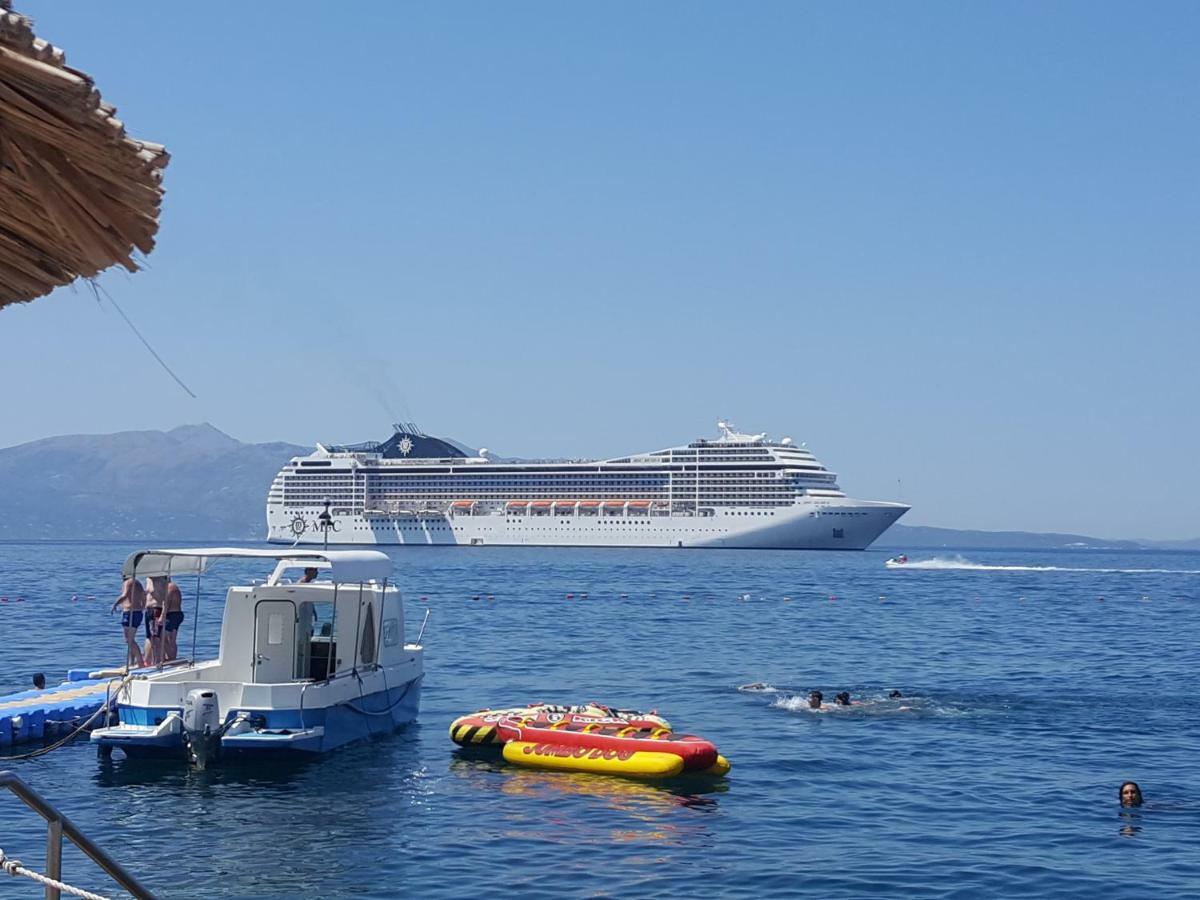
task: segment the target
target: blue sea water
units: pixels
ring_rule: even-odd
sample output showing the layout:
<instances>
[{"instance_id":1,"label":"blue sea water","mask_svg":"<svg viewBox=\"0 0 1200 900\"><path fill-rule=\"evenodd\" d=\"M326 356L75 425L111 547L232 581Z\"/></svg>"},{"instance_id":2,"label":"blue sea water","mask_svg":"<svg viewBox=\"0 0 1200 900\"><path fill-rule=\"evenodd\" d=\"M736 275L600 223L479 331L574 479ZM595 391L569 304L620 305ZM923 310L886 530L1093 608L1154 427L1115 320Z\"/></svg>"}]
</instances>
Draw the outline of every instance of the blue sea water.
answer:
<instances>
[{"instance_id":1,"label":"blue sea water","mask_svg":"<svg viewBox=\"0 0 1200 900\"><path fill-rule=\"evenodd\" d=\"M858 553L423 547L392 552L407 603L410 638L430 610L421 724L312 762L191 770L180 764L103 760L84 742L35 760L7 763L164 897L372 897L519 894L524 896L1103 897L1193 897L1200 893L1200 684L1200 554L1014 551L913 552L910 569L887 570L884 551ZM452 718L482 706L593 700L661 711L678 729L710 737L735 766L726 781L655 785L604 777L532 772L460 755L446 734ZM70 667L112 663L122 658L119 621L108 613L129 546L115 543L6 544L0 552L0 689L21 690L34 670L56 681ZM262 565L228 565L205 577L197 638L201 654L215 649L224 586L267 573ZM12 798L0 794L0 847L36 865L45 855L41 824ZM64 868L70 882L117 893L78 852L67 851ZM798 700L810 690L850 691L859 705L814 713ZM1134 812L1117 808L1117 786L1125 778L1140 781L1148 803ZM36 895L5 877L0 897ZM774 690L738 691L756 681Z\"/></svg>"}]
</instances>

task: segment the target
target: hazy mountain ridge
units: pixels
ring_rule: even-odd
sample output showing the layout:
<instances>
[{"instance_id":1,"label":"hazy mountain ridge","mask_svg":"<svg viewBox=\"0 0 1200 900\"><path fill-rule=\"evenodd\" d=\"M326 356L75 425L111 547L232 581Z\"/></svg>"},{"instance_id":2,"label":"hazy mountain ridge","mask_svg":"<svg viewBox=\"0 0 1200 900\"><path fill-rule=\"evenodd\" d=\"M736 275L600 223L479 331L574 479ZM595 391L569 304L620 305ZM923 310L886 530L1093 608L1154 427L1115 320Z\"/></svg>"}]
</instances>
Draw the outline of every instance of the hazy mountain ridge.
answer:
<instances>
[{"instance_id":1,"label":"hazy mountain ridge","mask_svg":"<svg viewBox=\"0 0 1200 900\"><path fill-rule=\"evenodd\" d=\"M0 450L0 496L4 500L0 526L0 539L155 539L200 540L261 538L264 532L266 489L281 466L291 457L312 449L284 443L245 444L204 423L162 431L123 432L109 435L72 435L48 438Z\"/></svg>"},{"instance_id":2,"label":"hazy mountain ridge","mask_svg":"<svg viewBox=\"0 0 1200 900\"><path fill-rule=\"evenodd\" d=\"M263 539L265 532L265 500L270 481L291 457L310 453L312 448L281 442L245 444L206 423L179 427L168 431L133 431L102 435L70 435L46 438L0 450L0 540L88 540L125 539L218 541ZM1109 540L1074 534L972 531L897 524L881 537L879 546L901 548L985 548L1200 549L1200 538L1180 541ZM450 441L473 456L473 447Z\"/></svg>"}]
</instances>

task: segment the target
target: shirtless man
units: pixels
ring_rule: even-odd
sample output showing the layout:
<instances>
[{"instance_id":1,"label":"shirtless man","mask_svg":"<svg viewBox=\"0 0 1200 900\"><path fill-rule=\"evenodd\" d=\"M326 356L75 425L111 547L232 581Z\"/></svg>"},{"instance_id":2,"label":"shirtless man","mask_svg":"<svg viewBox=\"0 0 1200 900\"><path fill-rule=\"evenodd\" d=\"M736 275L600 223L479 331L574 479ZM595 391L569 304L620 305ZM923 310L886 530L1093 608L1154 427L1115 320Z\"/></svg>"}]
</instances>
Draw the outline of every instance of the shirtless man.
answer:
<instances>
[{"instance_id":1,"label":"shirtless man","mask_svg":"<svg viewBox=\"0 0 1200 900\"><path fill-rule=\"evenodd\" d=\"M182 597L178 586L167 576L155 576L150 579L150 591L147 598L148 615L155 615L156 619L148 620L147 641L147 654L154 658L148 664L161 666L164 662L177 658L177 631L184 618L182 607ZM161 613L156 613L154 608L161 608Z\"/></svg>"},{"instance_id":2,"label":"shirtless man","mask_svg":"<svg viewBox=\"0 0 1200 900\"><path fill-rule=\"evenodd\" d=\"M122 592L110 609L110 613L115 611L119 605L123 610L121 622L127 646L127 655L126 666L142 667L146 664L143 655L137 644L137 633L143 618L146 601L146 596L141 584L131 576L125 576Z\"/></svg>"},{"instance_id":3,"label":"shirtless man","mask_svg":"<svg viewBox=\"0 0 1200 900\"><path fill-rule=\"evenodd\" d=\"M179 629L185 617L182 608L183 599L179 587L167 577L161 580L166 582L165 589L164 612L163 653L164 660L173 660L178 658L177 639Z\"/></svg>"},{"instance_id":4,"label":"shirtless man","mask_svg":"<svg viewBox=\"0 0 1200 900\"><path fill-rule=\"evenodd\" d=\"M161 582L166 580L162 577L149 577L146 586L145 637L143 653L146 666L156 666L162 664L162 622L160 609L163 605L165 591L161 591L155 588Z\"/></svg>"}]
</instances>

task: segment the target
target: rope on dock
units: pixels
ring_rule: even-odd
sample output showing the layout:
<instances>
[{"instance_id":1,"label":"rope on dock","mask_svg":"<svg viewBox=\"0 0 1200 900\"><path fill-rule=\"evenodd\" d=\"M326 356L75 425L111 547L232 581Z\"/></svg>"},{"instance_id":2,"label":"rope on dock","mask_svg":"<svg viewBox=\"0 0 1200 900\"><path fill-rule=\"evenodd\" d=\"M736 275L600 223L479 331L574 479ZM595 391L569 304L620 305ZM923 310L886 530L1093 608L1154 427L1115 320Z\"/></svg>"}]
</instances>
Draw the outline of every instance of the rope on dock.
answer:
<instances>
[{"instance_id":1,"label":"rope on dock","mask_svg":"<svg viewBox=\"0 0 1200 900\"><path fill-rule=\"evenodd\" d=\"M109 699L85 721L61 739L47 746L30 751L26 753L0 757L0 761L14 761L35 758L48 753L68 743L86 729L103 713L107 717L108 712L120 693L134 677L131 673L125 677L116 688L109 695Z\"/></svg>"},{"instance_id":2,"label":"rope on dock","mask_svg":"<svg viewBox=\"0 0 1200 900\"><path fill-rule=\"evenodd\" d=\"M7 857L0 848L0 869L14 877L22 876L44 885L86 900L112 900L110 898L75 887L24 867L20 860Z\"/></svg>"}]
</instances>

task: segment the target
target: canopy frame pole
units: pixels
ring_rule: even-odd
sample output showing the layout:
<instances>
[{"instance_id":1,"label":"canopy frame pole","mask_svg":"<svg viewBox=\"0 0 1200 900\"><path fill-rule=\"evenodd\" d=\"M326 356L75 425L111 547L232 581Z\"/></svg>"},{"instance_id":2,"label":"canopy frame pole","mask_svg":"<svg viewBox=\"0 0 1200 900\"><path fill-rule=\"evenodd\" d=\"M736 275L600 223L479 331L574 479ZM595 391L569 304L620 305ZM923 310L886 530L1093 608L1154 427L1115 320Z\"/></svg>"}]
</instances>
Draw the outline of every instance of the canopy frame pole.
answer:
<instances>
[{"instance_id":1,"label":"canopy frame pole","mask_svg":"<svg viewBox=\"0 0 1200 900\"><path fill-rule=\"evenodd\" d=\"M332 615L327 656L327 669L325 681L329 682L334 672L334 666L336 642L337 601L338 597L339 583L334 582L334 594Z\"/></svg>"},{"instance_id":2,"label":"canopy frame pole","mask_svg":"<svg viewBox=\"0 0 1200 900\"><path fill-rule=\"evenodd\" d=\"M356 628L356 635L354 645L354 654L352 657L352 672L357 678L358 674L358 669L359 647L362 622L363 584L360 580L359 584L358 601L358 610Z\"/></svg>"},{"instance_id":3,"label":"canopy frame pole","mask_svg":"<svg viewBox=\"0 0 1200 900\"><path fill-rule=\"evenodd\" d=\"M196 590L195 608L193 620L193 632L189 666L193 668L196 666L196 653L198 622L200 606L201 578L201 572L197 570L195 592Z\"/></svg>"},{"instance_id":4,"label":"canopy frame pole","mask_svg":"<svg viewBox=\"0 0 1200 900\"><path fill-rule=\"evenodd\" d=\"M382 668L381 657L381 652L383 633L383 625L386 612L386 595L388 579L383 579L380 597L380 612L378 619L375 654L374 663L377 670Z\"/></svg>"}]
</instances>

